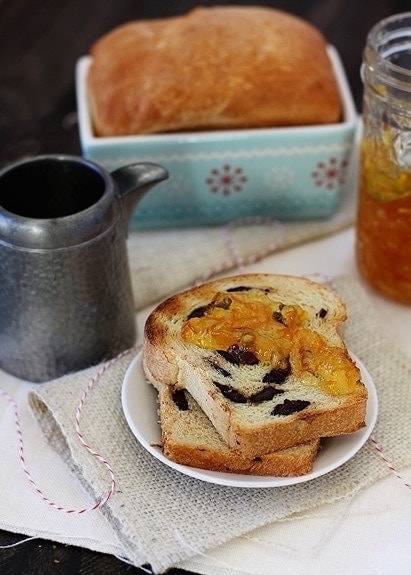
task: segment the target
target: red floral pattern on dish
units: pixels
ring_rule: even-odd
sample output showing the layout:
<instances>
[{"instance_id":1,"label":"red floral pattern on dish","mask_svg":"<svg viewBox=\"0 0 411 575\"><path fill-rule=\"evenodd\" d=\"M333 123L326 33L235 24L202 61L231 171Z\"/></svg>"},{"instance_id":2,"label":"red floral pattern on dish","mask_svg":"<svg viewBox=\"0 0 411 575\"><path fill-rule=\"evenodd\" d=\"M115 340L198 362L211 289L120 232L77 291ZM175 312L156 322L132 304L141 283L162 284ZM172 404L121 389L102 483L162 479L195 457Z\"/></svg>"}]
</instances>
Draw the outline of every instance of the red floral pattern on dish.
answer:
<instances>
[{"instance_id":1,"label":"red floral pattern on dish","mask_svg":"<svg viewBox=\"0 0 411 575\"><path fill-rule=\"evenodd\" d=\"M240 192L244 189L244 185L248 180L248 179L244 172L243 168L239 167L233 167L229 164L225 164L220 169L216 168L211 169L208 176L205 181L206 184L209 188L211 193L219 193L224 196L228 196L233 192Z\"/></svg>"},{"instance_id":2,"label":"red floral pattern on dish","mask_svg":"<svg viewBox=\"0 0 411 575\"><path fill-rule=\"evenodd\" d=\"M336 189L345 182L345 175L348 164L348 160L345 159L340 161L337 157L331 157L326 162L322 161L316 164L316 169L311 174L314 184L318 187L322 187L329 191Z\"/></svg>"}]
</instances>

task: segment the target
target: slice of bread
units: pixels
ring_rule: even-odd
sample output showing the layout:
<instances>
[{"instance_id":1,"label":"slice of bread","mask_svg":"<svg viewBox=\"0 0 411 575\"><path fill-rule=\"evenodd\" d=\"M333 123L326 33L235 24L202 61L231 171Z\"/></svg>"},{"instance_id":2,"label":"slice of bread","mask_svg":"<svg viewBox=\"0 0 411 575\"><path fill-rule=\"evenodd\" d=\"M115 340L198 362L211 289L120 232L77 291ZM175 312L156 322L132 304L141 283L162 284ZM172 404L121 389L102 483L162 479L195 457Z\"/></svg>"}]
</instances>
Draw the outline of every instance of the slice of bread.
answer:
<instances>
[{"instance_id":1,"label":"slice of bread","mask_svg":"<svg viewBox=\"0 0 411 575\"><path fill-rule=\"evenodd\" d=\"M187 391L160 384L158 388L159 415L162 434L162 447L164 455L168 458L177 463L203 469L224 472L266 476L287 477L294 477L303 475L312 471L314 462L320 446L320 440L314 440L305 444L251 458L245 457L235 451L230 449L220 437L205 414Z\"/></svg>"},{"instance_id":2,"label":"slice of bread","mask_svg":"<svg viewBox=\"0 0 411 575\"><path fill-rule=\"evenodd\" d=\"M229 447L249 458L273 452L323 437L355 432L365 425L367 393L359 370L351 359L338 330L346 318L345 306L336 293L322 285L302 277L264 274L247 274L216 280L175 295L156 307L146 320L143 344L143 366L149 381L186 389L201 407L223 440Z\"/></svg>"}]
</instances>

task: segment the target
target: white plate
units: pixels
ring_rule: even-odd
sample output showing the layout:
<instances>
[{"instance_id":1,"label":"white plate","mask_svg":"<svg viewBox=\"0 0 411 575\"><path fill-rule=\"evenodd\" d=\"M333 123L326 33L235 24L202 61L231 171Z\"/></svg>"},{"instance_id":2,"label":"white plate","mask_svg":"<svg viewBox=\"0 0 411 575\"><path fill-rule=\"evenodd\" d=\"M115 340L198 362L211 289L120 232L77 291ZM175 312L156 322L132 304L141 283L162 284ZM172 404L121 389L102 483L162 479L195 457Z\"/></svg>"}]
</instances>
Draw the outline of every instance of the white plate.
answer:
<instances>
[{"instance_id":1,"label":"white plate","mask_svg":"<svg viewBox=\"0 0 411 575\"><path fill-rule=\"evenodd\" d=\"M124 414L132 432L144 448L155 457L168 466L186 475L208 482L221 485L248 488L264 488L290 485L308 481L330 472L343 464L356 454L364 444L370 435L376 421L378 409L376 390L370 375L361 362L354 355L353 358L361 371L363 381L368 390L368 399L366 421L366 426L361 430L355 433L326 439L310 473L297 477L254 476L230 473L203 470L175 463L164 456L160 447L161 441L161 430L158 422L157 407L157 393L153 386L147 383L144 376L140 353L131 363L125 375L122 390L122 403Z\"/></svg>"}]
</instances>

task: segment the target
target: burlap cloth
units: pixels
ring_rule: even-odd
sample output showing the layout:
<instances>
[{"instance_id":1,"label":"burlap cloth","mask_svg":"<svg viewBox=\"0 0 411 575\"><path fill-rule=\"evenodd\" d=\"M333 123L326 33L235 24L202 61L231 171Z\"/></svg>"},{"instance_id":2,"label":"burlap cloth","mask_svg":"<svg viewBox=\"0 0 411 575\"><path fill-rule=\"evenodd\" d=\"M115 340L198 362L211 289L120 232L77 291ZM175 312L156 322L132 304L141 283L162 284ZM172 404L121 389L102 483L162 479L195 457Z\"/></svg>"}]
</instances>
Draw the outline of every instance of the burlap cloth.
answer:
<instances>
[{"instance_id":1,"label":"burlap cloth","mask_svg":"<svg viewBox=\"0 0 411 575\"><path fill-rule=\"evenodd\" d=\"M265 489L249 489L218 486L182 475L159 462L142 448L129 429L122 412L121 391L123 376L136 352L131 352L109 368L91 389L83 408L81 423L81 433L88 443L108 460L114 471L117 483L116 492L101 509L116 531L129 559L136 565L150 564L155 573L161 573L180 562L260 526L333 501L355 492L390 472L369 440L347 464L324 476L298 485ZM411 463L411 362L385 336L383 326L378 324L367 295L352 278L343 277L335 280L334 285L347 304L349 319L346 324L344 336L349 347L367 367L376 385L379 401L379 415L374 434L389 458L398 469ZM101 462L87 452L79 441L75 431L75 415L80 398L98 367L64 377L57 381L40 385L30 394L30 405L41 428L51 445L80 479L86 490L96 497L107 491L109 483L107 472Z\"/></svg>"}]
</instances>

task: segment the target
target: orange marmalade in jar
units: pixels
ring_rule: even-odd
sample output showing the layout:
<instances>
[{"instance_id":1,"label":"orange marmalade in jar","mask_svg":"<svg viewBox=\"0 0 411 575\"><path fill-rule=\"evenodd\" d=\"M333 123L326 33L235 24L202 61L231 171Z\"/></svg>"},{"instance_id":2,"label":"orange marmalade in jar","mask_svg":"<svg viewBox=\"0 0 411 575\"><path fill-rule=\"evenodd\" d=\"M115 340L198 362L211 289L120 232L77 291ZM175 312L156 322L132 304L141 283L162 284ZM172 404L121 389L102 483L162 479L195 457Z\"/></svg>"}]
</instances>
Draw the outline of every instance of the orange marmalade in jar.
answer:
<instances>
[{"instance_id":1,"label":"orange marmalade in jar","mask_svg":"<svg viewBox=\"0 0 411 575\"><path fill-rule=\"evenodd\" d=\"M392 16L382 21L370 31L364 52L361 72L364 85L363 112L363 131L361 147L361 163L356 235L356 254L360 273L373 288L390 299L411 305L411 12Z\"/></svg>"}]
</instances>

